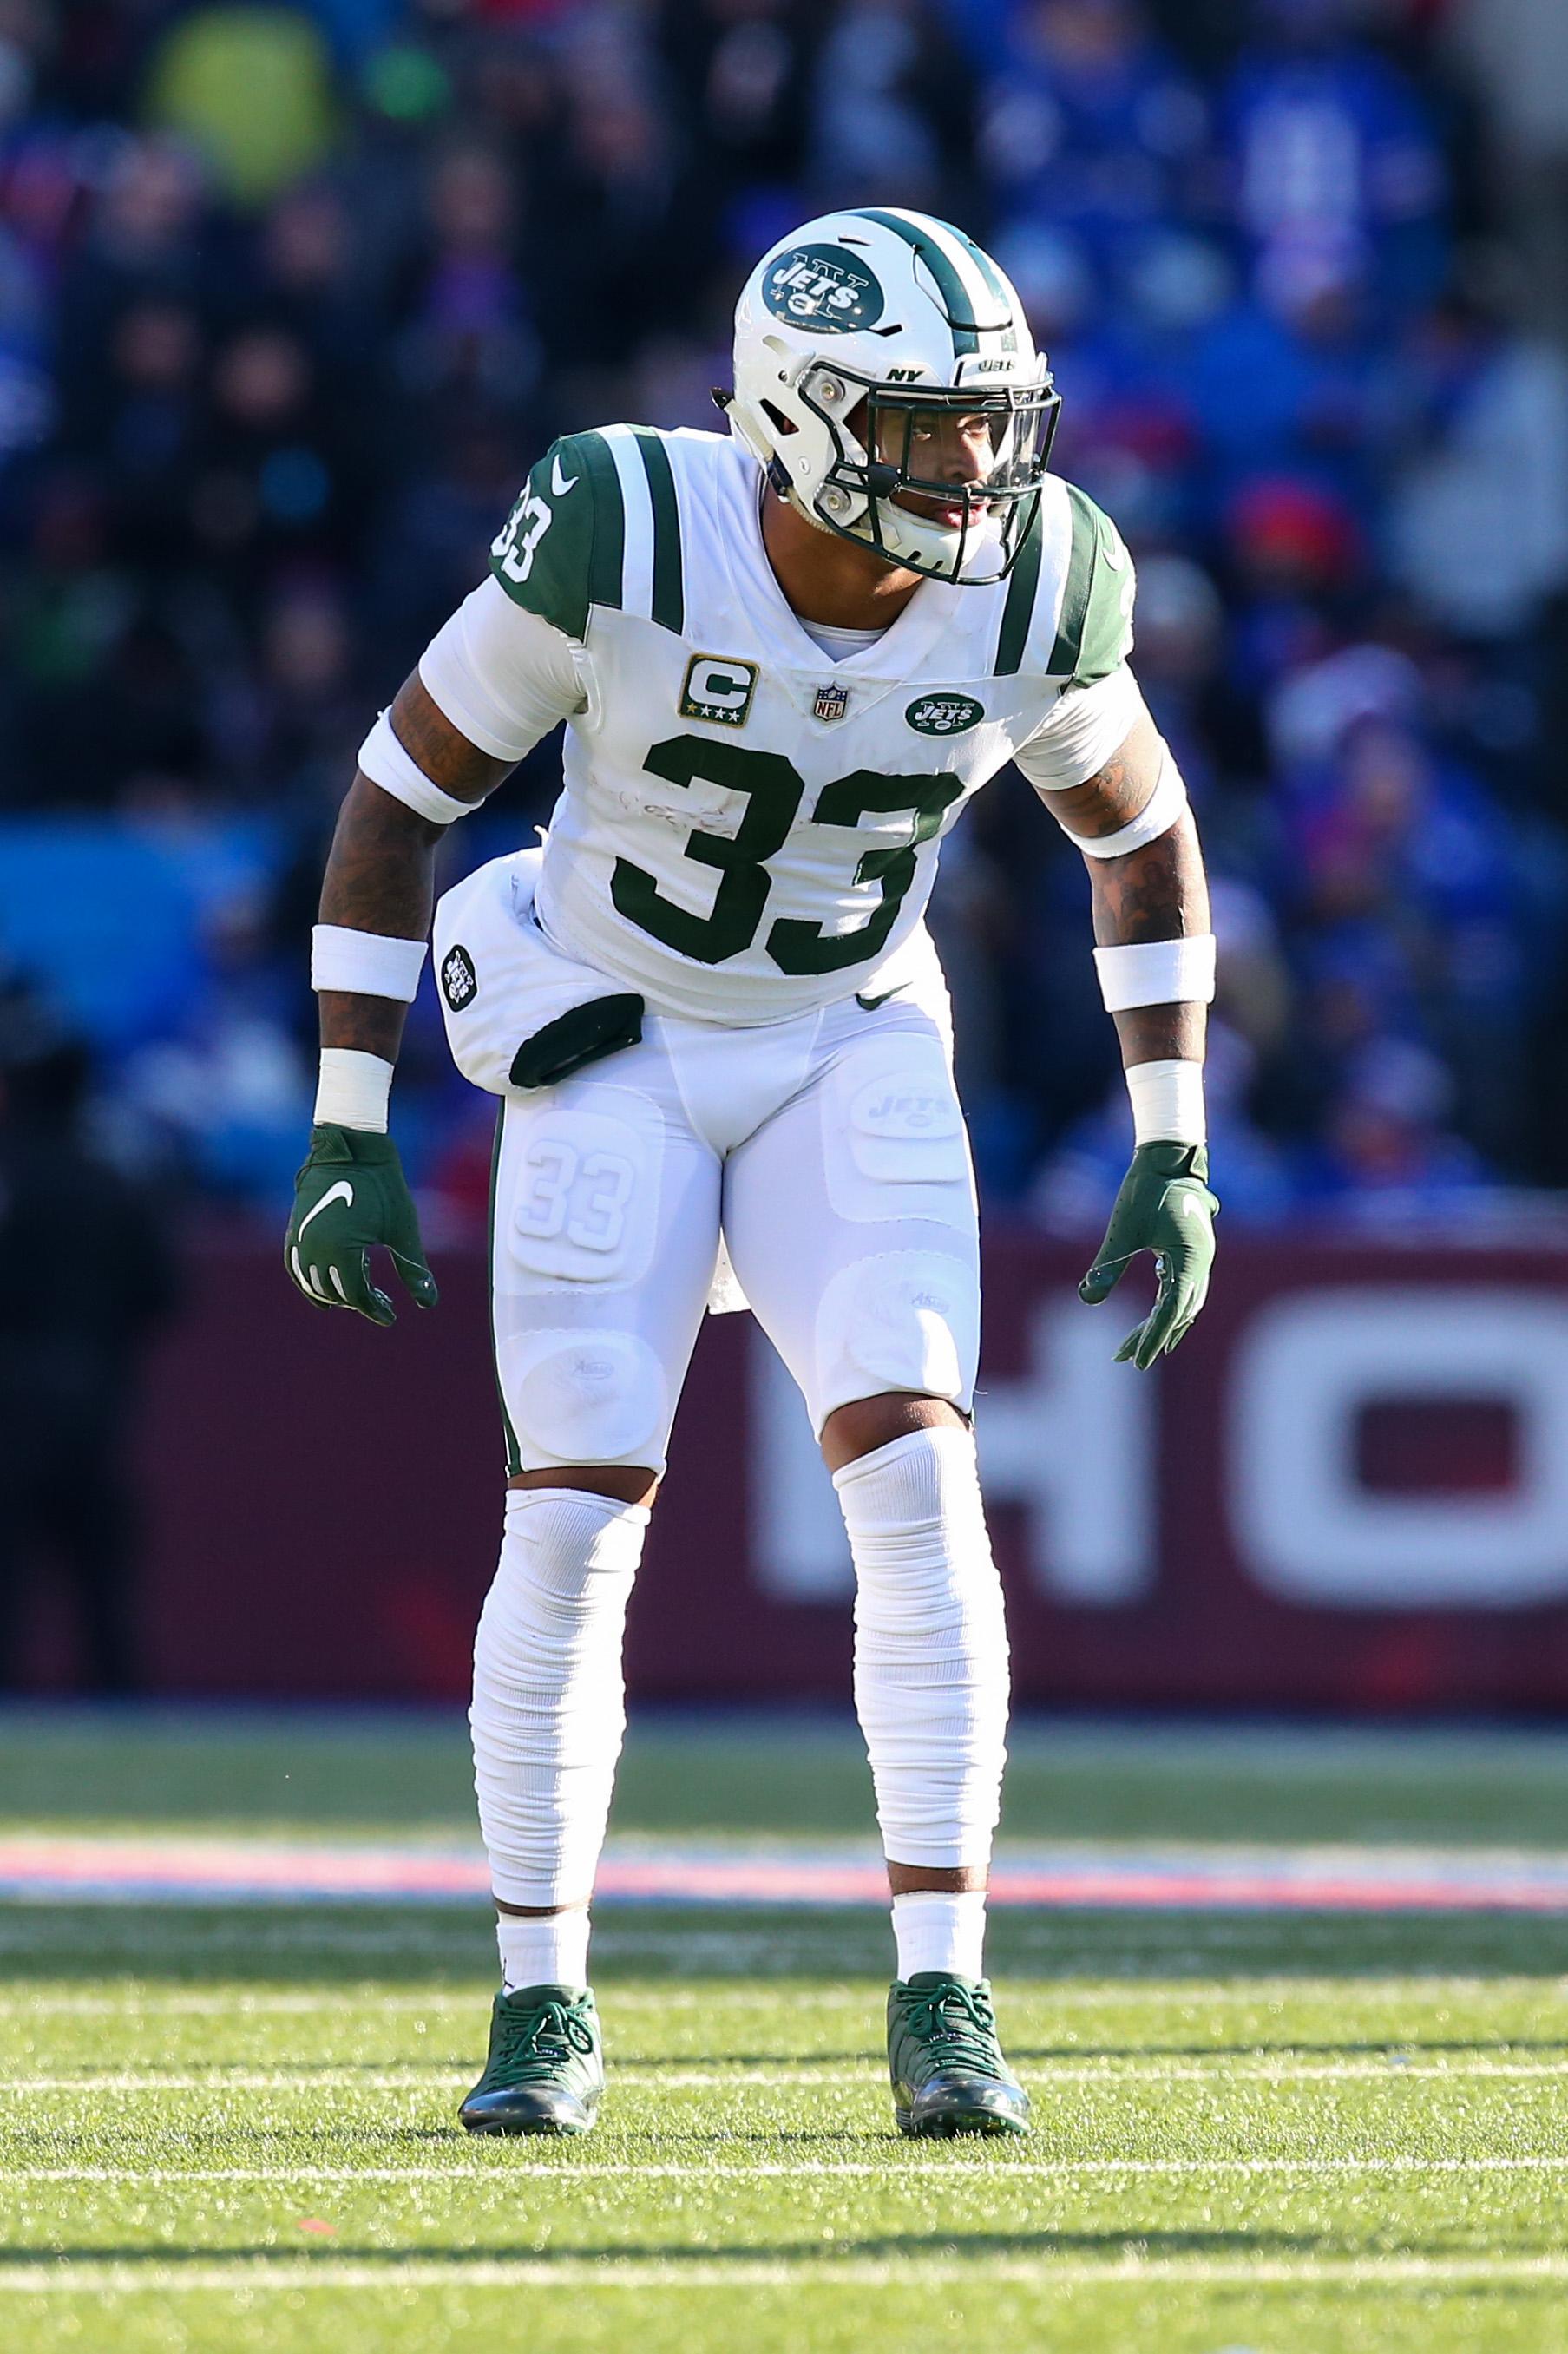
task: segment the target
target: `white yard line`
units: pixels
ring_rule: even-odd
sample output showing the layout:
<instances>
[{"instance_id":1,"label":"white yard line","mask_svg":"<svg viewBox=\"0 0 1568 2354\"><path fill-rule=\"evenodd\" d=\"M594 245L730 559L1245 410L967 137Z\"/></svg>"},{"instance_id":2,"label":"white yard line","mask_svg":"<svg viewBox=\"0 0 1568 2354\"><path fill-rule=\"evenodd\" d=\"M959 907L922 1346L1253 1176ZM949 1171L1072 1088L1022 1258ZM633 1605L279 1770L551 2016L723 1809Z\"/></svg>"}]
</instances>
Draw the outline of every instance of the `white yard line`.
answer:
<instances>
[{"instance_id":1,"label":"white yard line","mask_svg":"<svg viewBox=\"0 0 1568 2354\"><path fill-rule=\"evenodd\" d=\"M399 2295L410 2288L657 2288L798 2286L806 2283L878 2287L954 2286L951 2258L874 2261L825 2257L793 2260L726 2260L723 2255L650 2259L431 2259L398 2252L381 2264L330 2258L238 2258L175 2265L81 2258L23 2266L0 2263L0 2291L46 2296L75 2293L175 2295L184 2293L295 2291L305 2288L378 2289ZM1399 2287L1551 2284L1568 2281L1568 2256L1327 2258L1299 2260L1119 2257L1099 2264L1067 2258L992 2258L978 2252L964 2258L967 2279L1076 2288L1160 2285Z\"/></svg>"},{"instance_id":2,"label":"white yard line","mask_svg":"<svg viewBox=\"0 0 1568 2354\"><path fill-rule=\"evenodd\" d=\"M119 2017L127 2011L175 2015L312 2014L352 2008L369 2000L376 2011L403 2012L453 2008L466 2010L489 1999L489 1987L432 1988L424 1992L359 1988L351 1984L324 1990L249 1989L237 1981L223 1992L175 1988L141 1980L110 1993L0 1993L0 2017L69 2015ZM1249 1978L1234 1985L1202 1988L1128 1977L1044 1988L1031 1981L1029 1999L1044 2001L1052 2009L1119 2008L1128 2002L1170 2004L1198 2013L1240 2006L1257 2009L1280 2001L1344 2000L1343 1980ZM1372 1978L1357 1980L1358 1997L1380 2002L1494 1999L1500 1993L1542 2003L1568 1999L1568 1978ZM719 1999L726 2007L777 2008L780 1987L771 1980L708 1990L700 1986L609 1985L605 1991L616 2009L704 2010ZM875 2009L883 2000L883 1984L868 1981L864 1986L812 1988L813 2008Z\"/></svg>"},{"instance_id":3,"label":"white yard line","mask_svg":"<svg viewBox=\"0 0 1568 2354\"><path fill-rule=\"evenodd\" d=\"M570 2184L580 2179L676 2180L694 2186L705 2180L816 2179L824 2177L876 2179L890 2190L921 2183L936 2170L948 2187L972 2180L992 2190L1001 2178L1065 2181L1155 2178L1253 2178L1277 2179L1337 2177L1568 2174L1568 2158L1547 2154L1474 2158L1225 2158L1022 2160L988 2151L986 2164L950 2154L916 2158L901 2145L883 2161L705 2163L581 2162L573 2154L555 2162L520 2161L499 2156L493 2166L466 2152L449 2165L347 2168L319 2165L212 2168L5 2168L5 2181L35 2185L112 2185L125 2190L186 2185L344 2187L451 2182L471 2196L477 2186L502 2189L519 2177Z\"/></svg>"},{"instance_id":4,"label":"white yard line","mask_svg":"<svg viewBox=\"0 0 1568 2354\"><path fill-rule=\"evenodd\" d=\"M1568 2062L1395 2062L1384 2057L1333 2063L1297 2062L1287 2059L1246 2061L1218 2053L1211 2065L1139 2060L1087 2063L1028 2062L1024 2073L1045 2088L1069 2084L1127 2087L1243 2081L1271 2084L1345 2082L1392 2085L1414 2081L1467 2084L1479 2080L1568 2083ZM0 2096L24 2097L36 2094L139 2094L181 2092L317 2091L357 2089L380 2098L392 2092L450 2086L466 2082L470 2069L454 2062L392 2062L267 2069L215 2066L197 2071L137 2070L28 2074L0 2078ZM687 2068L646 2059L630 2062L621 2082L623 2090L756 2090L826 2085L869 2086L882 2083L882 2068L868 2057L864 2062L750 2064Z\"/></svg>"}]
</instances>

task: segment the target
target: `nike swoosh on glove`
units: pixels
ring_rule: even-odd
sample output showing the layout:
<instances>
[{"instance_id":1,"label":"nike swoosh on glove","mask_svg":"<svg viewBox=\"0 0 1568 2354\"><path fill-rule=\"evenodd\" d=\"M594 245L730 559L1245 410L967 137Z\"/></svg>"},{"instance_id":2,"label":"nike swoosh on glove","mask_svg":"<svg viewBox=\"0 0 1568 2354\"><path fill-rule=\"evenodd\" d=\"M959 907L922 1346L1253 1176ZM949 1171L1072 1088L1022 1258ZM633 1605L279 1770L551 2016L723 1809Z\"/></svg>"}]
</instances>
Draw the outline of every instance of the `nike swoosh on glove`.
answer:
<instances>
[{"instance_id":1,"label":"nike swoosh on glove","mask_svg":"<svg viewBox=\"0 0 1568 2354\"><path fill-rule=\"evenodd\" d=\"M436 1306L439 1293L420 1241L417 1211L390 1137L326 1124L312 1128L308 1157L298 1172L294 1204L284 1244L285 1265L294 1283L313 1304L353 1310L377 1325L388 1326L397 1320L391 1299L370 1279L369 1248L386 1246L410 1297L421 1309Z\"/></svg>"}]
</instances>

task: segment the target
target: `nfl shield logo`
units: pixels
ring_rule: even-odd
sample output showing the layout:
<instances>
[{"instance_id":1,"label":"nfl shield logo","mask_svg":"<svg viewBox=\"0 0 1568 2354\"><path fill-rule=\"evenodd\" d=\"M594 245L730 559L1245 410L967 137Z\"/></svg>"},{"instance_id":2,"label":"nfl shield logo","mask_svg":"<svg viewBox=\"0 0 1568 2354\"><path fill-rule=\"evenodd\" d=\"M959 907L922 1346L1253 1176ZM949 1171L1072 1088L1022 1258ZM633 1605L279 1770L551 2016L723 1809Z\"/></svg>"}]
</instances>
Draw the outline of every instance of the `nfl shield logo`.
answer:
<instances>
[{"instance_id":1,"label":"nfl shield logo","mask_svg":"<svg viewBox=\"0 0 1568 2354\"><path fill-rule=\"evenodd\" d=\"M840 720L846 713L849 700L848 690L841 684L834 684L820 687L816 690L813 705L813 716L818 721L830 722Z\"/></svg>"}]
</instances>

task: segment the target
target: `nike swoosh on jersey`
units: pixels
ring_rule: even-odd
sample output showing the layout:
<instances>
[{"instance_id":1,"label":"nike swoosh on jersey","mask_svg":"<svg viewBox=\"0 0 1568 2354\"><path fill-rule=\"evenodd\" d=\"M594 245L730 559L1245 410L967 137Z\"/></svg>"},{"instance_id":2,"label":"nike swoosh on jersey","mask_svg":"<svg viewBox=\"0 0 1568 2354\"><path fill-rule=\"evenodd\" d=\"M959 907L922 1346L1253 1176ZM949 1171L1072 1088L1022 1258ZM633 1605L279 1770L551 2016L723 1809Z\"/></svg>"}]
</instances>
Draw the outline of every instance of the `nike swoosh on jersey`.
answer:
<instances>
[{"instance_id":1,"label":"nike swoosh on jersey","mask_svg":"<svg viewBox=\"0 0 1568 2354\"><path fill-rule=\"evenodd\" d=\"M553 494L558 497L566 495L580 480L580 476L564 477L558 454L553 461L551 485Z\"/></svg>"},{"instance_id":2,"label":"nike swoosh on jersey","mask_svg":"<svg viewBox=\"0 0 1568 2354\"><path fill-rule=\"evenodd\" d=\"M855 1002L863 1010L868 1012L876 1010L889 1002L891 998L897 994L897 988L871 998L857 992Z\"/></svg>"},{"instance_id":3,"label":"nike swoosh on jersey","mask_svg":"<svg viewBox=\"0 0 1568 2354\"><path fill-rule=\"evenodd\" d=\"M306 1228L314 1217L339 1199L351 1207L355 1198L353 1186L346 1181L339 1180L324 1193L301 1221L296 1239L302 1237Z\"/></svg>"}]
</instances>

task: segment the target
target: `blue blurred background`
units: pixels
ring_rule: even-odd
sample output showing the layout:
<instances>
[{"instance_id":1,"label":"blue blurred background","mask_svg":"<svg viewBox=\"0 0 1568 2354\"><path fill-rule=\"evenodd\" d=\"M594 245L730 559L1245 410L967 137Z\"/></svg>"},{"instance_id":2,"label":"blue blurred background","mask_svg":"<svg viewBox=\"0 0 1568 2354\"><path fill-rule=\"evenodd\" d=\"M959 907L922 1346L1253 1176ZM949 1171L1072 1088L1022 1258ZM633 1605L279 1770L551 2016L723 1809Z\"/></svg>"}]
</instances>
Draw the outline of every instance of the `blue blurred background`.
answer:
<instances>
[{"instance_id":1,"label":"blue blurred background","mask_svg":"<svg viewBox=\"0 0 1568 2354\"><path fill-rule=\"evenodd\" d=\"M832 202L895 201L947 214L991 244L1019 282L1065 397L1057 461L1117 515L1140 567L1137 670L1192 787L1215 876L1224 975L1211 1071L1229 1222L1506 1220L1520 1193L1563 1182L1568 780L1563 751L1568 618L1568 24L1558 0L316 0L307 6L0 0L0 947L25 1048L43 1004L90 1044L93 1131L116 1161L271 1228L308 1119L314 1042L305 947L324 843L363 729L471 582L525 468L555 432L616 418L713 427L733 294L759 247ZM1120 1174L1127 1114L1094 984L1080 864L1008 778L950 846L938 905L983 1180L991 1204L1062 1232L1092 1226ZM491 1117L450 1070L427 995L397 1083L397 1128L440 1237L481 1218ZM470 864L526 835L556 789L555 746L545 747L451 853Z\"/></svg>"}]
</instances>

